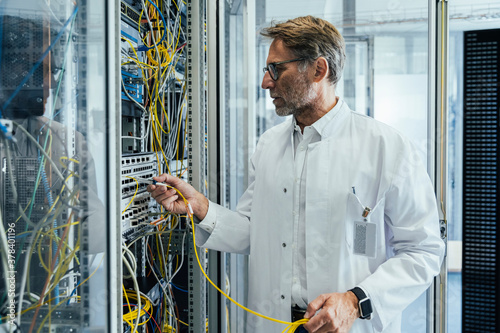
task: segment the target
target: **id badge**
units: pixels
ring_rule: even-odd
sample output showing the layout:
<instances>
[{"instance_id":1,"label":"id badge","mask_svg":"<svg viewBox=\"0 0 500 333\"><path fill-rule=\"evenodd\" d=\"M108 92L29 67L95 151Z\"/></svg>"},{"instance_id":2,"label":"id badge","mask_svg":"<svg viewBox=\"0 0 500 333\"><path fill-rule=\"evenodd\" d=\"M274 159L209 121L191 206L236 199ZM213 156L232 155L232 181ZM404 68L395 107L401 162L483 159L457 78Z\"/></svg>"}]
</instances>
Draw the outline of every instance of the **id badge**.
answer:
<instances>
[{"instance_id":1,"label":"id badge","mask_svg":"<svg viewBox=\"0 0 500 333\"><path fill-rule=\"evenodd\" d=\"M353 246L353 250L354 254L366 256L371 258L375 258L376 254L376 250L377 244L376 245L377 225L374 223L362 221L355 221L354 224Z\"/></svg>"}]
</instances>

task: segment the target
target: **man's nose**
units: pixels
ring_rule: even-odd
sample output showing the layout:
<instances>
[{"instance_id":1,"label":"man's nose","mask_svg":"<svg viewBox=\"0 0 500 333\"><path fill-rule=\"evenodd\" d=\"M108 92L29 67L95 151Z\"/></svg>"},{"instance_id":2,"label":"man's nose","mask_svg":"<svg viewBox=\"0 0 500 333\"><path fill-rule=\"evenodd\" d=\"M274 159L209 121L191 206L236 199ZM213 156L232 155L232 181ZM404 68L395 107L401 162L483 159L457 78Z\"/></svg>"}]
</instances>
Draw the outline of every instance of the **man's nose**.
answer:
<instances>
[{"instance_id":1,"label":"man's nose","mask_svg":"<svg viewBox=\"0 0 500 333\"><path fill-rule=\"evenodd\" d=\"M271 77L269 73L269 71L266 71L263 78L261 86L264 89L270 89L275 86L275 82Z\"/></svg>"}]
</instances>

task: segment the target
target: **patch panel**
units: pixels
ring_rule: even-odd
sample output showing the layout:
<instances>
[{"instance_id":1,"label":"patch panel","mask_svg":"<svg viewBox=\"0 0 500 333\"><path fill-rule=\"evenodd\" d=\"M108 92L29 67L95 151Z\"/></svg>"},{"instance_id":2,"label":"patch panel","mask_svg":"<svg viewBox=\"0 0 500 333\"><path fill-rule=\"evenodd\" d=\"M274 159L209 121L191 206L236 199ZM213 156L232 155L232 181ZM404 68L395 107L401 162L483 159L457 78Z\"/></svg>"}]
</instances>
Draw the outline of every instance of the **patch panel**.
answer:
<instances>
[{"instance_id":1,"label":"patch panel","mask_svg":"<svg viewBox=\"0 0 500 333\"><path fill-rule=\"evenodd\" d=\"M137 194L132 203L130 198L126 198L122 199L121 203L122 211L127 207L127 209L123 213L121 217L122 225L122 230L127 230L128 228L137 226L142 224L147 223L152 219L149 214L154 211L158 210L156 202L151 198L150 194L146 192L138 195Z\"/></svg>"},{"instance_id":2,"label":"patch panel","mask_svg":"<svg viewBox=\"0 0 500 333\"><path fill-rule=\"evenodd\" d=\"M121 18L131 24L135 24L136 26L139 24L140 20L140 14L133 8L130 5L123 1L121 1L120 6Z\"/></svg>"},{"instance_id":3,"label":"patch panel","mask_svg":"<svg viewBox=\"0 0 500 333\"><path fill-rule=\"evenodd\" d=\"M156 154L152 153L149 153L145 154L125 155L121 157L121 164L122 168L140 163L145 163L156 162Z\"/></svg>"},{"instance_id":4,"label":"patch panel","mask_svg":"<svg viewBox=\"0 0 500 333\"><path fill-rule=\"evenodd\" d=\"M122 193L122 198L130 197L131 196L135 194L133 193L137 193L136 195L145 191L146 191L147 185L147 184L139 182L136 183L136 182L132 180L133 184L131 184L128 180L125 184L125 181L122 181L122 185L121 189ZM137 175L136 176L149 179L156 175L153 173L146 173Z\"/></svg>"},{"instance_id":5,"label":"patch panel","mask_svg":"<svg viewBox=\"0 0 500 333\"><path fill-rule=\"evenodd\" d=\"M154 226L146 224L142 224L144 225L140 225L135 228L129 228L129 229L122 232L122 238L126 244L140 237L146 236L145 235L145 234L152 231L154 227Z\"/></svg>"},{"instance_id":6,"label":"patch panel","mask_svg":"<svg viewBox=\"0 0 500 333\"><path fill-rule=\"evenodd\" d=\"M141 76L137 74L133 74L123 70L121 71L122 77L126 91L130 97L139 103L142 103L143 99L143 87L142 80ZM122 96L121 94L122 99L130 101L130 100L126 93L122 89Z\"/></svg>"},{"instance_id":7,"label":"patch panel","mask_svg":"<svg viewBox=\"0 0 500 333\"><path fill-rule=\"evenodd\" d=\"M81 316L81 313L78 306L74 303L69 305L63 309L52 310L49 305L44 305L40 307L39 314L39 318L45 318L50 311L52 320L57 320L58 324L57 327L62 328L73 328L73 333L75 328L74 323L75 320L80 320ZM30 323L31 325L32 318L26 318L21 321L21 331L25 332L29 331ZM47 329L48 327L48 332L56 332L56 325L52 324L53 325L46 324Z\"/></svg>"}]
</instances>

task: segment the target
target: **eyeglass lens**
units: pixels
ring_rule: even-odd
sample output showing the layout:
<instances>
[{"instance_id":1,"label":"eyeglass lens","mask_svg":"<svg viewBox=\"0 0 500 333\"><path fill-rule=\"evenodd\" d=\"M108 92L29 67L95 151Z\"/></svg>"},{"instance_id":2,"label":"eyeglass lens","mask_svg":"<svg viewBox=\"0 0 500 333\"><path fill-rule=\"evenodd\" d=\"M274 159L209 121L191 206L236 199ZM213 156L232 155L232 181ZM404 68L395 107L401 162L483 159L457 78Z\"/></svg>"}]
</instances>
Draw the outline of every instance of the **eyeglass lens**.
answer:
<instances>
[{"instance_id":1,"label":"eyeglass lens","mask_svg":"<svg viewBox=\"0 0 500 333\"><path fill-rule=\"evenodd\" d=\"M269 72L272 79L275 80L276 80L278 75L276 67L274 63L272 63L268 65Z\"/></svg>"},{"instance_id":2,"label":"eyeglass lens","mask_svg":"<svg viewBox=\"0 0 500 333\"><path fill-rule=\"evenodd\" d=\"M269 72L270 75L273 80L277 80L278 73L277 72L276 65L273 63L272 63L267 66L263 68L263 73Z\"/></svg>"}]
</instances>

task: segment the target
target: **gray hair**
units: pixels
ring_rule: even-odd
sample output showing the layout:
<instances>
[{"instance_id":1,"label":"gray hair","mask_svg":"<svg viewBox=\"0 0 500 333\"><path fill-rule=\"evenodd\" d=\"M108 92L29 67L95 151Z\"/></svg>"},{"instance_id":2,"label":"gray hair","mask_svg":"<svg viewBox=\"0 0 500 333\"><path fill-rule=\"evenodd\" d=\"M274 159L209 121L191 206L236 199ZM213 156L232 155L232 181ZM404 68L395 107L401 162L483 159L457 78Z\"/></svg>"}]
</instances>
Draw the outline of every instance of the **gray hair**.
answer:
<instances>
[{"instance_id":1,"label":"gray hair","mask_svg":"<svg viewBox=\"0 0 500 333\"><path fill-rule=\"evenodd\" d=\"M284 45L290 49L298 58L304 58L312 60L322 56L327 60L330 71L328 78L331 84L335 85L340 80L345 62L345 43L343 37L331 23L322 19L311 16L305 16L278 23L274 23L269 27L265 28L260 32L263 36L283 41Z\"/></svg>"}]
</instances>

